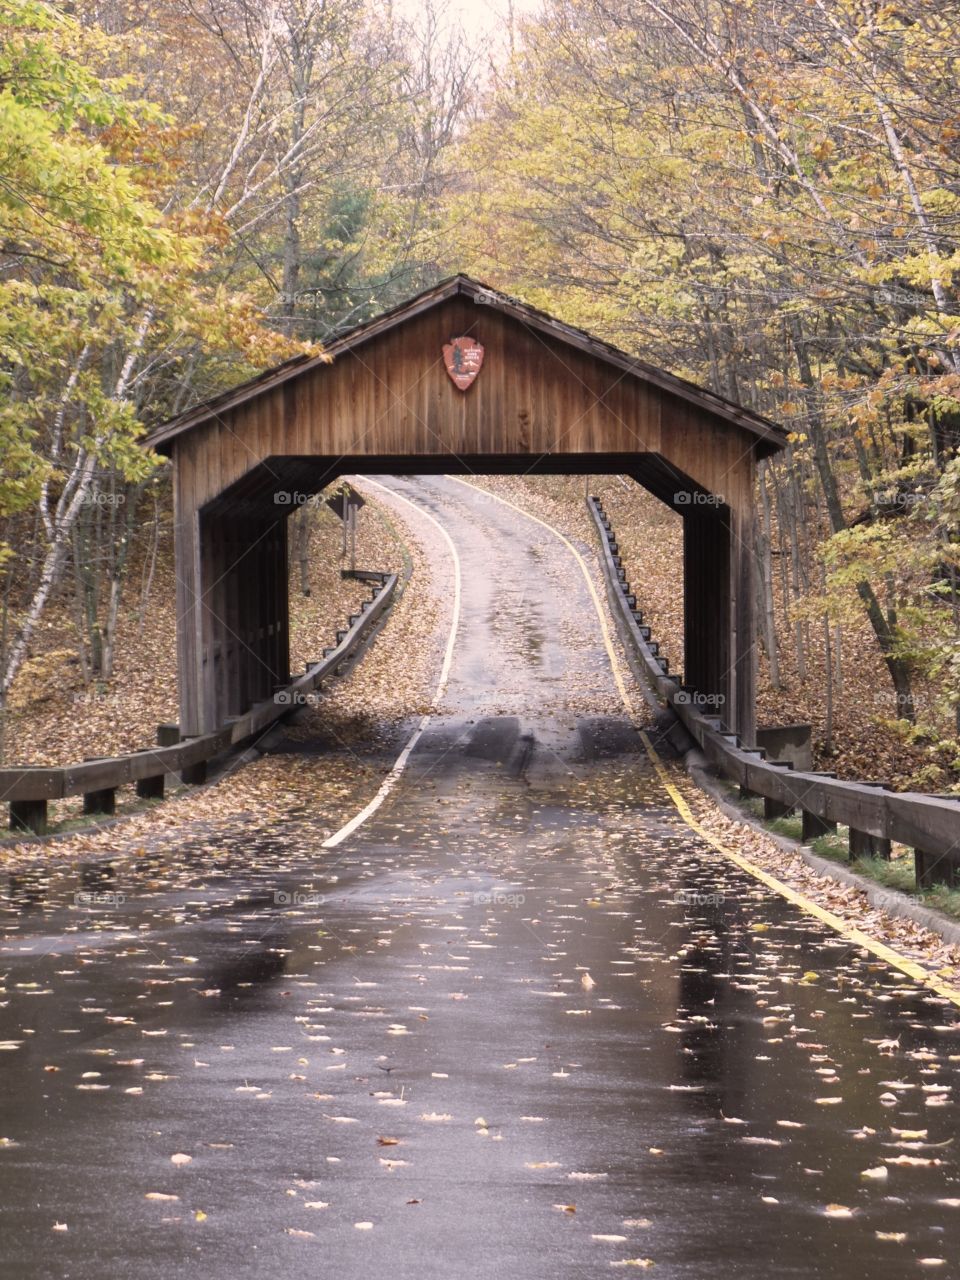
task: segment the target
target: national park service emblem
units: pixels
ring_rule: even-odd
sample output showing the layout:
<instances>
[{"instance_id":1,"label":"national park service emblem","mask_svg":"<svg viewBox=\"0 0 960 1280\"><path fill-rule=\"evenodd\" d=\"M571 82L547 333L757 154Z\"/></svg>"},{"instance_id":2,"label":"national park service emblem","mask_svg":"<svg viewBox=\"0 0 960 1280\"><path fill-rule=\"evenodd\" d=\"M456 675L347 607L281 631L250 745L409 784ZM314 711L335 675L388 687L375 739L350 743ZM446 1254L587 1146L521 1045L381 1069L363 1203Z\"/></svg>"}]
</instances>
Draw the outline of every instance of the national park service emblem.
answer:
<instances>
[{"instance_id":1,"label":"national park service emblem","mask_svg":"<svg viewBox=\"0 0 960 1280\"><path fill-rule=\"evenodd\" d=\"M466 391L475 380L483 363L484 347L477 340L467 337L459 337L443 345L443 352L446 371L456 386L462 391Z\"/></svg>"}]
</instances>

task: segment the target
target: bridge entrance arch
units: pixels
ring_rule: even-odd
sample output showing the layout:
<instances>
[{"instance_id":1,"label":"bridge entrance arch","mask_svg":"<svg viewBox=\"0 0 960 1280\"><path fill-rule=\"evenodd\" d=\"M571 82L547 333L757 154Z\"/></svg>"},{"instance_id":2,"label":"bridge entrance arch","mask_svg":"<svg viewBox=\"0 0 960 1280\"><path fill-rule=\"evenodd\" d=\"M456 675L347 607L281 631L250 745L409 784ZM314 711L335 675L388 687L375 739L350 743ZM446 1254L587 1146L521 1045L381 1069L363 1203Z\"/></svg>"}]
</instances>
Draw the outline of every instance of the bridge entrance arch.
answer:
<instances>
[{"instance_id":1,"label":"bridge entrance arch","mask_svg":"<svg viewBox=\"0 0 960 1280\"><path fill-rule=\"evenodd\" d=\"M184 737L212 731L228 716L239 715L289 679L287 523L295 495L314 494L346 474L429 474L621 473L632 477L682 516L684 531L684 682L715 698L727 727L752 745L755 726L754 484L757 461L784 447L782 427L460 274L333 340L322 356L295 358L190 410L152 432L146 442L172 458L175 502L180 726Z\"/></svg>"}]
</instances>

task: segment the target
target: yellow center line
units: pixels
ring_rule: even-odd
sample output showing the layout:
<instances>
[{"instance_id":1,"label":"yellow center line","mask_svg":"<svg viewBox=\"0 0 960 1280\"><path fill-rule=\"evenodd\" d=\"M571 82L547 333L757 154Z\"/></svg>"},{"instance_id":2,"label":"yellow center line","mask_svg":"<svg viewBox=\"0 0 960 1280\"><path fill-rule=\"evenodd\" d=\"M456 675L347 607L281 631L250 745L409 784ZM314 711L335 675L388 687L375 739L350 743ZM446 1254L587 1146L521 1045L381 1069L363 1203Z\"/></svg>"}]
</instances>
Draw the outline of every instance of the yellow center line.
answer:
<instances>
[{"instance_id":1,"label":"yellow center line","mask_svg":"<svg viewBox=\"0 0 960 1280\"><path fill-rule=\"evenodd\" d=\"M666 766L644 730L635 725L660 782L686 825L711 847L750 875L787 900L832 929L848 942L862 948L960 1008L960 991L940 981L920 965L850 925L834 913L822 907L724 844L702 826L672 779ZM544 528L554 536L570 551L580 568L597 614L604 644L621 698L630 720L635 720L635 708L624 678L620 661L613 644L603 607L588 567L578 550L559 530L510 501L459 477L450 475L446 477L494 499Z\"/></svg>"}]
</instances>

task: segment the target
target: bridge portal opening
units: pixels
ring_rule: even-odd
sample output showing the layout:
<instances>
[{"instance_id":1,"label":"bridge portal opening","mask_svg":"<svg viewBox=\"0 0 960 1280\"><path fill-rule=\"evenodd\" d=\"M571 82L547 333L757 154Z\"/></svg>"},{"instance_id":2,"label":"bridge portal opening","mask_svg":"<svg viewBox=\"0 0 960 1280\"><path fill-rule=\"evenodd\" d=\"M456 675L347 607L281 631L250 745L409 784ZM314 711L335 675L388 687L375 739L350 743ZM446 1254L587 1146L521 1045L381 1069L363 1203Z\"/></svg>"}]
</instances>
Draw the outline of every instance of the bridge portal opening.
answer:
<instances>
[{"instance_id":1,"label":"bridge portal opening","mask_svg":"<svg viewBox=\"0 0 960 1280\"><path fill-rule=\"evenodd\" d=\"M323 357L293 360L190 411L154 432L147 442L170 455L174 466L181 733L204 734L263 699L289 678L290 631L288 590L289 514L304 499L348 475L620 475L632 478L683 520L684 681L712 698L728 728L753 742L756 635L753 560L753 505L756 462L783 446L786 434L774 424L460 275L336 340Z\"/></svg>"}]
</instances>

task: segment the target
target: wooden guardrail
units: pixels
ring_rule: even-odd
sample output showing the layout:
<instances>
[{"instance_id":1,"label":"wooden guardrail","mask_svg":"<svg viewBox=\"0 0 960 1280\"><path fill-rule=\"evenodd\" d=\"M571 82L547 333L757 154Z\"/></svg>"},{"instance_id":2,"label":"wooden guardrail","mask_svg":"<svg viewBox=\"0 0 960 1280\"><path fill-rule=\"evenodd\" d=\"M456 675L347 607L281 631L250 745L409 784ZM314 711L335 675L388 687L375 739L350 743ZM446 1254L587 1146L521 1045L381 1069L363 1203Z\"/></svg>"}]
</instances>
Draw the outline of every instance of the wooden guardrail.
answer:
<instances>
[{"instance_id":1,"label":"wooden guardrail","mask_svg":"<svg viewBox=\"0 0 960 1280\"><path fill-rule=\"evenodd\" d=\"M114 811L116 788L134 782L138 797L162 799L166 774L179 772L184 782L195 784L205 781L207 761L257 735L307 701L324 679L335 676L348 660L358 654L375 624L393 602L399 575L356 570L347 575L372 584L372 596L337 634L337 645L324 651L322 660L308 664L304 675L277 689L271 699L257 703L243 715L229 719L218 729L206 735L181 739L177 725L158 726L158 746L117 757L87 760L78 764L57 767L23 766L0 768L0 801L9 802L11 829L42 833L46 830L48 801L83 794L86 814L109 814Z\"/></svg>"},{"instance_id":2,"label":"wooden guardrail","mask_svg":"<svg viewBox=\"0 0 960 1280\"><path fill-rule=\"evenodd\" d=\"M848 828L850 860L863 856L889 858L893 840L913 849L917 887L927 888L938 883L960 888L960 799L889 790L881 783L844 781L825 773L795 771L791 766L766 760L764 751L742 745L736 735L725 730L721 717L705 713L712 700L671 675L651 636L626 577L615 534L598 498L590 497L587 504L599 531L608 595L621 620L647 678L661 702L670 706L713 767L740 786L743 793L763 797L767 818L800 811L804 842L837 830L838 824Z\"/></svg>"}]
</instances>

